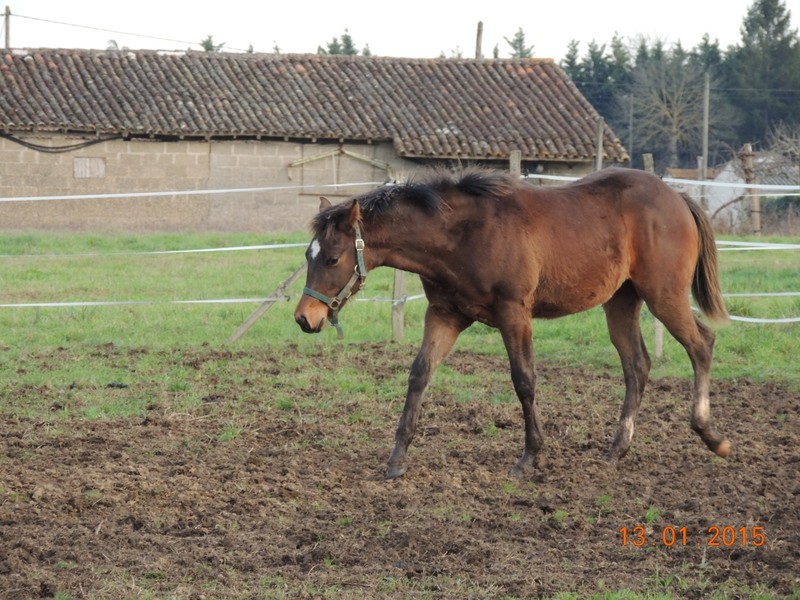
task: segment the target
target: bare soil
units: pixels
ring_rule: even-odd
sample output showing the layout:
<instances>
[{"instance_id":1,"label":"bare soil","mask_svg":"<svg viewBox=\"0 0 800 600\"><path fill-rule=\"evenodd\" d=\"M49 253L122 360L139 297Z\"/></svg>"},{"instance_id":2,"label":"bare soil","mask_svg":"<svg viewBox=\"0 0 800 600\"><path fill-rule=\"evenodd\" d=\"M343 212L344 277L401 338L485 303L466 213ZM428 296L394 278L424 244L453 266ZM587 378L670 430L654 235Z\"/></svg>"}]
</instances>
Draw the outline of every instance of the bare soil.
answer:
<instances>
[{"instance_id":1,"label":"bare soil","mask_svg":"<svg viewBox=\"0 0 800 600\"><path fill-rule=\"evenodd\" d=\"M720 429L730 437L734 448L727 461L713 456L689 429L689 380L654 380L648 388L630 453L615 466L601 460L613 434L621 400L621 377L540 364L540 406L548 434L547 467L529 482L507 475L521 449L521 419L517 403L464 398L441 385L428 395L405 478L385 482L383 475L404 391L399 388L393 402L350 403L347 394L313 382L297 388L298 402L284 410L252 398L270 398L287 356L326 376L342 364L334 351L306 357L291 349L248 353L250 373L242 373L239 386L220 386L209 375L202 404L186 412L156 401L140 417L60 420L0 414L0 598L396 598L540 598L568 591L581 598L615 589L669 594L677 598L797 597L800 584L800 394L784 386L741 381L713 382L712 409ZM357 365L377 380L407 369L414 351L400 345L366 346ZM508 371L504 359L456 352L446 362L454 372L488 377ZM13 400L20 405L48 401L47 390L29 389ZM185 358L199 369L217 355L210 349ZM108 386L108 395L127 391Z\"/></svg>"}]
</instances>

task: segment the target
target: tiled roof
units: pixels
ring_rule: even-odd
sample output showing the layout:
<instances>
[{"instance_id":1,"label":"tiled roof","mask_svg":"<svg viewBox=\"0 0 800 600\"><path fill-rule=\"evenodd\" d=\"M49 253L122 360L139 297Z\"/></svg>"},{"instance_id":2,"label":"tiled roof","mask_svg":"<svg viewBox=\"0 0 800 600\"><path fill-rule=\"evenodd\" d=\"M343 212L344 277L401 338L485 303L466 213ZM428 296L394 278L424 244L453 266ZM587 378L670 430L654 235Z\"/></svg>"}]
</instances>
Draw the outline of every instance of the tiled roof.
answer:
<instances>
[{"instance_id":1,"label":"tiled roof","mask_svg":"<svg viewBox=\"0 0 800 600\"><path fill-rule=\"evenodd\" d=\"M137 136L252 137L355 141L391 140L398 154L407 157L485 159L506 159L511 149L520 149L524 160L592 160L595 154L597 113L562 70L551 60L524 59L516 60L418 59L380 57L137 51L102 51L63 49L6 50L0 63L0 129L7 131L48 131L114 133ZM625 160L628 156L611 129L606 125L604 151L607 161Z\"/></svg>"}]
</instances>

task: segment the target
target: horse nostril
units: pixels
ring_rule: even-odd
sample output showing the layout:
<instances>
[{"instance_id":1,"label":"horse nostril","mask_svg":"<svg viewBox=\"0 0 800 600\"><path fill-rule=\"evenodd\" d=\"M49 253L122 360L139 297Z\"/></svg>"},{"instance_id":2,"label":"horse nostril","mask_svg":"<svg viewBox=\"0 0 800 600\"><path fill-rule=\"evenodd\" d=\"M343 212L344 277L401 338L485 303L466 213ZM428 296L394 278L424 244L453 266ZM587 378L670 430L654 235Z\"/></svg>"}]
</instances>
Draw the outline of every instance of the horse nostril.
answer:
<instances>
[{"instance_id":1,"label":"horse nostril","mask_svg":"<svg viewBox=\"0 0 800 600\"><path fill-rule=\"evenodd\" d=\"M308 322L305 316L303 315L299 315L297 316L296 317L296 321L300 327L304 332L308 332L310 331L310 327Z\"/></svg>"}]
</instances>

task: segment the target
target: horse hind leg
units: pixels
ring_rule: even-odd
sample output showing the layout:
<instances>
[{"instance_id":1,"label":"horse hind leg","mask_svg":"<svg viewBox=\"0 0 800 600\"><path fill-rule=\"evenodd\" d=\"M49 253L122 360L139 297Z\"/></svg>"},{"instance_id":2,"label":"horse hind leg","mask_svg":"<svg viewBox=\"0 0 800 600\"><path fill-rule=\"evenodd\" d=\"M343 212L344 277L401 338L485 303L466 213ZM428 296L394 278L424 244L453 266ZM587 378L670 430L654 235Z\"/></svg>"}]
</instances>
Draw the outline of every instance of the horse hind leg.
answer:
<instances>
[{"instance_id":1,"label":"horse hind leg","mask_svg":"<svg viewBox=\"0 0 800 600\"><path fill-rule=\"evenodd\" d=\"M605 312L610 338L618 353L622 364L625 386L625 395L617 431L610 448L606 454L606 460L621 459L628 451L633 437L635 421L649 374L651 363L641 334L640 323L640 310L643 302L631 284L627 281L603 307Z\"/></svg>"},{"instance_id":2,"label":"horse hind leg","mask_svg":"<svg viewBox=\"0 0 800 600\"><path fill-rule=\"evenodd\" d=\"M710 385L710 374L715 338L714 332L694 316L685 295L674 296L674 301L670 303L663 302L653 303L648 301L648 305L655 317L659 319L670 333L685 349L690 359L694 373L694 392L691 422L691 427L700 437L709 449L721 457L727 457L730 451L730 442L714 428L711 420L709 395Z\"/></svg>"}]
</instances>

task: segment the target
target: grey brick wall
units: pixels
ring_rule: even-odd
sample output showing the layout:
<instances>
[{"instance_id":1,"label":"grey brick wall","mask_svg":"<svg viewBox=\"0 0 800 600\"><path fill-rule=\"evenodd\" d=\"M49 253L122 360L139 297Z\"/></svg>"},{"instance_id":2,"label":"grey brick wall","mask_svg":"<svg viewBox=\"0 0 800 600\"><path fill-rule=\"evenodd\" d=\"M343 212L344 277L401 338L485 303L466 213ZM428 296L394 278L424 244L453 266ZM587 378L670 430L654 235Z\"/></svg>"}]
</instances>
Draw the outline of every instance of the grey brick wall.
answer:
<instances>
[{"instance_id":1,"label":"grey brick wall","mask_svg":"<svg viewBox=\"0 0 800 600\"><path fill-rule=\"evenodd\" d=\"M29 229L92 231L304 231L318 206L320 191L335 200L367 191L369 187L333 189L320 187L335 182L384 182L387 178L387 171L344 155L330 156L290 168L291 163L335 150L339 146L268 141L108 141L70 152L48 153L26 148L7 139L0 139L0 197L106 194L137 192L303 186L302 188L260 192L110 199L16 202L0 202L0 229L24 230ZM389 144L346 146L347 150L371 158L393 162L396 169L413 168L413 164L394 158ZM50 147L66 146L83 140L61 136L25 136L26 141ZM98 163L104 163L104 177L88 177L84 175L102 171ZM84 159L76 171L76 159Z\"/></svg>"},{"instance_id":2,"label":"grey brick wall","mask_svg":"<svg viewBox=\"0 0 800 600\"><path fill-rule=\"evenodd\" d=\"M107 141L69 152L51 153L26 148L8 139L0 138L0 197L106 194L155 191L210 190L272 187L285 189L258 192L58 201L0 202L0 230L38 229L109 232L164 231L252 231L275 232L305 231L322 194L334 202L368 191L372 186L325 187L335 183L369 182L382 183L390 177L380 163L387 163L393 176L402 176L419 168L418 164L397 158L390 143L349 144L342 147L353 155L337 153L338 145L303 143L288 141ZM44 146L61 147L86 140L59 135L26 135L23 140Z\"/></svg>"}]
</instances>

